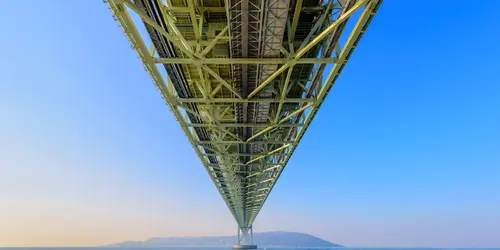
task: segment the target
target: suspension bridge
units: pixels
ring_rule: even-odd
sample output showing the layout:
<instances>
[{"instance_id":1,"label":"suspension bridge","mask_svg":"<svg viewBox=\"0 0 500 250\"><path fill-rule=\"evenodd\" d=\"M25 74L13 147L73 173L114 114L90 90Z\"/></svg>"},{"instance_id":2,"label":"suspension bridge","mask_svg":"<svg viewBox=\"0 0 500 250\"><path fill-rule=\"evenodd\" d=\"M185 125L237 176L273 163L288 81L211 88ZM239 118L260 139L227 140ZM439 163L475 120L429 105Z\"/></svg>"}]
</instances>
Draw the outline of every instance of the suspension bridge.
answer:
<instances>
[{"instance_id":1,"label":"suspension bridge","mask_svg":"<svg viewBox=\"0 0 500 250\"><path fill-rule=\"evenodd\" d=\"M112 15L124 32L165 101L171 110L236 221L238 226L238 242L235 248L257 248L253 244L252 225L286 165L328 93L342 71L376 13L382 1L378 0L107 0Z\"/></svg>"}]
</instances>

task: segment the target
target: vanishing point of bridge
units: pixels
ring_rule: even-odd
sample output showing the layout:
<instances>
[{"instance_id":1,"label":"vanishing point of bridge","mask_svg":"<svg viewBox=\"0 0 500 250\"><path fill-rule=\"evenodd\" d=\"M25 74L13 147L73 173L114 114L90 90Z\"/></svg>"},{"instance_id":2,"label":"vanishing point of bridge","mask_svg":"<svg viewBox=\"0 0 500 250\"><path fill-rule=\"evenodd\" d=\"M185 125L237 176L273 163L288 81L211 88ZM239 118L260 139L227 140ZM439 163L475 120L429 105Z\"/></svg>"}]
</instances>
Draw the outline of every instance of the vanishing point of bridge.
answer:
<instances>
[{"instance_id":1,"label":"vanishing point of bridge","mask_svg":"<svg viewBox=\"0 0 500 250\"><path fill-rule=\"evenodd\" d=\"M178 121L187 137L238 224L238 244L234 247L247 248L255 247L251 241L253 223L280 175L332 86L335 82L381 4L382 0L107 0L113 16L122 28L163 97Z\"/></svg>"}]
</instances>

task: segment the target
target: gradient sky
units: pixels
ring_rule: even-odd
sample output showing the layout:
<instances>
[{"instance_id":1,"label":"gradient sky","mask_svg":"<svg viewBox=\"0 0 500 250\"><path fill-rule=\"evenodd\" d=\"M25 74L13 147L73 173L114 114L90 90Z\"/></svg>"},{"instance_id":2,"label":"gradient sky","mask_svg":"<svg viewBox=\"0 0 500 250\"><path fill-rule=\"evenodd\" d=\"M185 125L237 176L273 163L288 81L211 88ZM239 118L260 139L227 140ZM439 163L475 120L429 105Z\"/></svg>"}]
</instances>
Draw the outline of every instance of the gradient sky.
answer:
<instances>
[{"instance_id":1,"label":"gradient sky","mask_svg":"<svg viewBox=\"0 0 500 250\"><path fill-rule=\"evenodd\" d=\"M295 153L254 225L256 231L285 230L310 233L334 242L350 246L435 247L500 247L500 87L500 22L498 16L500 1L430 1L420 4L414 1L386 0ZM43 245L94 245L159 236L227 235L236 233L236 224L185 137L104 4L100 1L60 1L2 1L0 9L0 185L0 246Z\"/></svg>"}]
</instances>

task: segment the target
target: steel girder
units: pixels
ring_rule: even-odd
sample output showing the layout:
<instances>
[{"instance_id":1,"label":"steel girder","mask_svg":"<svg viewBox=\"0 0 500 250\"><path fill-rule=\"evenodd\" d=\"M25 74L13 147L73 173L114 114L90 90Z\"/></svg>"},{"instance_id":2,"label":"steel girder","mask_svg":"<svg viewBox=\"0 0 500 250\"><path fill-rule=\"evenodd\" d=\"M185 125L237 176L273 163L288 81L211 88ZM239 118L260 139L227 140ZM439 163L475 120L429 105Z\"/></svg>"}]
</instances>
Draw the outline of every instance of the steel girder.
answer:
<instances>
[{"instance_id":1,"label":"steel girder","mask_svg":"<svg viewBox=\"0 0 500 250\"><path fill-rule=\"evenodd\" d=\"M114 18L120 25L184 132L237 222L240 228L250 228L283 170L332 86L335 82L381 4L381 0L329 0L326 4L303 0L165 0L108 0ZM351 18L357 21L352 29L345 31L346 23ZM138 25L145 25L148 34L140 33ZM327 63L332 65L328 75L324 76ZM341 36L345 36L345 43L340 40Z\"/></svg>"}]
</instances>

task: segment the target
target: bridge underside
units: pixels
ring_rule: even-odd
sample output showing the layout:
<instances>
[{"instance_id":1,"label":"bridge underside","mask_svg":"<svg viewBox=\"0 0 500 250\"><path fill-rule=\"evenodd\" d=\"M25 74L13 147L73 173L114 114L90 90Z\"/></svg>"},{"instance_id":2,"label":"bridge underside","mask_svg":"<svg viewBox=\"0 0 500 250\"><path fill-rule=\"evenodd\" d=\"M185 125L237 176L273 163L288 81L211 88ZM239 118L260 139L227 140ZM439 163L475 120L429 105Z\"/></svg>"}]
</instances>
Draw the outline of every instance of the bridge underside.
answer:
<instances>
[{"instance_id":1,"label":"bridge underside","mask_svg":"<svg viewBox=\"0 0 500 250\"><path fill-rule=\"evenodd\" d=\"M165 0L108 0L113 16L122 28L166 102L172 111L237 222L240 230L247 233L291 156L332 86L335 82L376 12L382 0Z\"/></svg>"}]
</instances>

